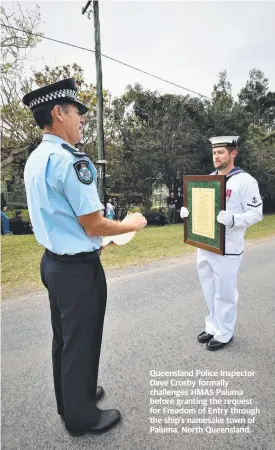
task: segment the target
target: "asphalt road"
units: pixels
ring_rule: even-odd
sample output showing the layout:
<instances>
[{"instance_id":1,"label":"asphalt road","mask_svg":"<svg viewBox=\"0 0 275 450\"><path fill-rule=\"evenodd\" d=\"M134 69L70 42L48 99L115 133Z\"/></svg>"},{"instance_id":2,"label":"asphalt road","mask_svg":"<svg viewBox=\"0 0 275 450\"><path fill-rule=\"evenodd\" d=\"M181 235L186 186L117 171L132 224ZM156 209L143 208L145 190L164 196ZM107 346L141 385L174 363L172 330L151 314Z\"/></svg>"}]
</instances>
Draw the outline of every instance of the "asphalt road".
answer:
<instances>
[{"instance_id":1,"label":"asphalt road","mask_svg":"<svg viewBox=\"0 0 275 450\"><path fill-rule=\"evenodd\" d=\"M101 436L69 437L56 411L51 368L51 333L48 301L46 294L37 294L24 299L4 302L2 308L2 449L45 449L71 450L76 449L119 450L271 450L275 448L274 431L275 397L274 393L275 279L274 261L275 239L247 247L239 278L239 289L240 295L238 319L233 344L218 352L209 352L196 341L196 336L203 328L206 311L196 272L195 258L191 255L189 259L155 263L147 266L108 273L109 297L105 325L99 380L105 389L106 395L99 405L103 408L115 407L121 411L123 419L119 426ZM250 409L256 407L260 410L248 433L228 434L207 433L203 424L203 433L187 432L174 434L150 432L150 408L149 400L151 371L190 371L190 376L172 379L192 380L191 371L221 371L247 370L256 372L253 377L224 378L230 381L229 389L243 391L243 396L222 394L215 396L221 399L251 399ZM220 380L221 376L205 376L202 380ZM155 427L175 427L171 425L151 425ZM167 375L161 381L170 381ZM172 417L186 417L180 414Z\"/></svg>"}]
</instances>

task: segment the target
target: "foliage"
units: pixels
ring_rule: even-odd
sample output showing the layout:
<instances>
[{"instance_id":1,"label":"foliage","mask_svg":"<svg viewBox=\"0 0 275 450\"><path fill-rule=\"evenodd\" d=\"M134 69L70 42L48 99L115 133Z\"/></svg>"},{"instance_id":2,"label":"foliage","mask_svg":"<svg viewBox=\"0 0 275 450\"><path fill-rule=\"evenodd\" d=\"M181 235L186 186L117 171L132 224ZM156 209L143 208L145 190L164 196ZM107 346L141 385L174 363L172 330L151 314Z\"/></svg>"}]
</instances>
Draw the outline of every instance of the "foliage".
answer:
<instances>
[{"instance_id":1,"label":"foliage","mask_svg":"<svg viewBox=\"0 0 275 450\"><path fill-rule=\"evenodd\" d=\"M23 11L19 2L18 2L15 8L7 10L1 6L1 14L0 18L1 32L1 45L2 51L1 72L2 76L18 74L21 68L21 64L27 57L29 50L37 45L37 43L41 41L41 38L30 33L38 34L37 29L41 22L41 17L39 8L36 4L36 9L31 11ZM28 31L29 33L25 33L24 31Z\"/></svg>"},{"instance_id":2,"label":"foliage","mask_svg":"<svg viewBox=\"0 0 275 450\"><path fill-rule=\"evenodd\" d=\"M41 22L41 17L39 7L31 11L23 11L19 2L16 6L11 9L7 10L1 6L1 42L2 50L1 73L1 112L2 116L1 129L2 150L1 159L4 163L4 167L15 159L11 156L18 155L17 164L20 166L20 160L25 160L27 156L27 149L28 143L38 138L40 133L36 130L32 116L28 110L24 108L21 102L22 95L31 89L31 82L22 76L22 64L24 60L28 58L28 52L42 39L29 33L37 34L38 28ZM15 29L25 30L21 32Z\"/></svg>"},{"instance_id":3,"label":"foliage","mask_svg":"<svg viewBox=\"0 0 275 450\"><path fill-rule=\"evenodd\" d=\"M255 174L260 184L264 184L275 181L275 134L274 132L266 134L262 126L256 125L250 125L248 129L248 134L247 138L246 145L249 151L249 159L247 159L246 164L249 168L249 171Z\"/></svg>"},{"instance_id":4,"label":"foliage","mask_svg":"<svg viewBox=\"0 0 275 450\"><path fill-rule=\"evenodd\" d=\"M251 114L253 123L254 124L262 125L267 131L275 130L275 93L269 91L268 80L262 71L254 69L249 72L250 79L247 82L244 88L242 88L239 94L239 98L240 104L245 106L247 112Z\"/></svg>"},{"instance_id":5,"label":"foliage","mask_svg":"<svg viewBox=\"0 0 275 450\"><path fill-rule=\"evenodd\" d=\"M183 174L200 174L209 173L212 169L211 149L208 141L211 136L224 135L241 135L239 158L238 163L263 182L274 182L274 174L275 92L270 92L268 80L262 71L254 68L249 73L249 79L239 93L238 101L234 100L226 70L220 72L217 83L214 84L211 100L179 95L161 94L155 91L146 90L139 84L127 87L124 95L111 101L109 93L104 90L104 125L106 158L108 162L106 179L108 195L115 191L120 194L125 206L140 203L143 208L150 208L153 189L159 185L165 184L171 191L180 192ZM77 80L80 100L89 107L84 130L83 144L88 155L96 162L97 152L96 89L94 85L86 82L83 69L75 63L61 66L51 67L47 65L40 71L36 71L27 79L20 71L21 65L29 50L39 43L40 38L3 27L2 39L3 49L3 70L1 100L2 106L2 160L5 177L15 174L21 177L30 146L34 147L41 138L41 132L35 124L31 113L23 105L21 100L24 94L31 90L62 79L73 77ZM32 11L23 12L18 4L18 10L9 12L2 8L2 24L36 33L41 21L39 7Z\"/></svg>"}]
</instances>

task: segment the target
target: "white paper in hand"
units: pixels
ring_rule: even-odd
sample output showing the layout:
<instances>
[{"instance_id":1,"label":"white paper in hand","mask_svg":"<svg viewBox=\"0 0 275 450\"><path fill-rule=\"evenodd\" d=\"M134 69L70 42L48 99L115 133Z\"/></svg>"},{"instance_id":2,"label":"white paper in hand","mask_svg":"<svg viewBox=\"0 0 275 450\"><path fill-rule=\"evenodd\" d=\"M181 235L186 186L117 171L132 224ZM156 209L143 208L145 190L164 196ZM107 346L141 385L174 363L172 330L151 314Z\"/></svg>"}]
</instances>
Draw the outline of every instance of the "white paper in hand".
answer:
<instances>
[{"instance_id":1,"label":"white paper in hand","mask_svg":"<svg viewBox=\"0 0 275 450\"><path fill-rule=\"evenodd\" d=\"M113 239L113 237L105 236L107 237L103 237L102 242L102 247L104 247L111 243Z\"/></svg>"},{"instance_id":2,"label":"white paper in hand","mask_svg":"<svg viewBox=\"0 0 275 450\"><path fill-rule=\"evenodd\" d=\"M135 236L136 232L134 231L135 232L130 232L119 235L112 236L108 236L103 238L102 245L103 247L108 245L109 243L113 242L117 245L124 245L131 241L134 236ZM130 215L128 215L122 220L122 224L124 222L127 222L129 219Z\"/></svg>"}]
</instances>

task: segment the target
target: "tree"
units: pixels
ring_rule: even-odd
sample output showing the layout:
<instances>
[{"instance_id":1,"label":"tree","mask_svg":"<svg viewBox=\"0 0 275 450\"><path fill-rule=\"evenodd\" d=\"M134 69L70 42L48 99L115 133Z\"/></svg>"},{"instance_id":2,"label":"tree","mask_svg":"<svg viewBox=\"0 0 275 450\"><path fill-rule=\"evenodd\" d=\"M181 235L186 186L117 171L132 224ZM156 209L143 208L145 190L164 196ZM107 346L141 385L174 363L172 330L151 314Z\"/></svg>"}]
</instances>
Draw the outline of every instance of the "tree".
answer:
<instances>
[{"instance_id":1,"label":"tree","mask_svg":"<svg viewBox=\"0 0 275 450\"><path fill-rule=\"evenodd\" d=\"M224 110L226 111L231 109L233 105L233 99L231 89L232 88L231 84L227 79L227 72L228 71L224 70L219 73L219 79L217 84L214 84L212 95L212 102L214 107L218 107L219 106Z\"/></svg>"},{"instance_id":2,"label":"tree","mask_svg":"<svg viewBox=\"0 0 275 450\"><path fill-rule=\"evenodd\" d=\"M35 125L31 112L22 104L22 96L31 89L31 84L30 80L23 80L20 88L15 81L12 79L7 81L3 84L1 93L2 111L1 140L2 138L2 153L1 155L3 168L8 163L14 159L13 157L21 154L27 156L27 146L33 141L38 139L41 134Z\"/></svg>"},{"instance_id":3,"label":"tree","mask_svg":"<svg viewBox=\"0 0 275 450\"><path fill-rule=\"evenodd\" d=\"M1 41L2 55L1 70L2 76L16 74L20 71L22 62L27 58L27 51L37 45L42 39L29 33L38 34L38 28L41 22L41 17L39 8L36 4L36 9L32 11L23 11L19 2L18 1L16 10L7 10L3 7L1 7L1 16L0 20L1 28Z\"/></svg>"},{"instance_id":4,"label":"tree","mask_svg":"<svg viewBox=\"0 0 275 450\"><path fill-rule=\"evenodd\" d=\"M128 86L124 95L111 101L109 93L104 90L104 120L107 167L107 186L111 192L120 193L130 202L134 199L142 199L144 205L149 206L153 188L157 185L165 184L169 189L177 191L181 184L183 174L201 174L210 173L212 169L212 162L209 138L216 135L240 135L242 139L240 147L241 165L258 178L260 182L269 182L274 180L274 163L275 93L268 91L268 81L262 72L254 69L250 73L250 79L239 93L239 101L234 101L231 91L231 86L225 70L220 73L218 81L214 86L211 101L179 95L161 95L156 91L144 90L141 85ZM30 79L25 79L21 76L15 77L11 70L9 77L6 72L2 95L2 156L7 167L13 161L12 171L22 173L29 146L34 146L41 137L41 130L35 125L32 114L21 102L23 95L33 89L67 78L74 77L77 81L79 92L79 99L89 108L84 129L84 149L95 163L97 158L96 95L95 86L86 82L83 69L75 63L67 65L53 67L45 66L43 70L34 72ZM20 66L21 56L16 59L16 53L13 53L15 60L14 69Z\"/></svg>"},{"instance_id":5,"label":"tree","mask_svg":"<svg viewBox=\"0 0 275 450\"><path fill-rule=\"evenodd\" d=\"M120 118L122 142L119 167L125 168L120 173L116 187L135 188L143 195L144 201L148 201L151 195L153 186L157 184L166 184L169 189L176 188L181 185L183 173L199 173L202 169L202 159L206 157L205 129L207 125L204 104L201 100L193 98L173 95L160 95L156 92L144 91L139 84L133 87L129 86L122 100L116 103L117 108L116 115ZM131 112L125 115L125 111L131 106Z\"/></svg>"},{"instance_id":6,"label":"tree","mask_svg":"<svg viewBox=\"0 0 275 450\"><path fill-rule=\"evenodd\" d=\"M237 134L243 135L247 128L249 121L247 122L248 115L244 108L234 101L231 91L231 84L227 79L227 74L225 70L221 72L220 71L218 83L214 85L212 96L212 102L208 104L209 130L209 137L217 135L232 135Z\"/></svg>"},{"instance_id":7,"label":"tree","mask_svg":"<svg viewBox=\"0 0 275 450\"><path fill-rule=\"evenodd\" d=\"M41 20L40 12L38 5L34 11L23 11L19 2L15 8L7 10L1 6L1 42L2 50L1 73L1 101L2 117L1 128L2 150L1 156L2 162L2 168L4 168L14 161L17 162L16 167L22 163L22 153L26 157L28 142L34 139L38 136L31 116L26 109L22 107L21 99L23 95L24 89L28 89L26 80L22 80L22 63L28 56L28 51L40 42L42 39L29 33L37 33ZM14 172L11 166L9 171ZM27 133L28 139L25 138Z\"/></svg>"},{"instance_id":8,"label":"tree","mask_svg":"<svg viewBox=\"0 0 275 450\"><path fill-rule=\"evenodd\" d=\"M275 183L275 154L274 150L275 146L275 132L266 133L263 127L256 125L251 124L248 129L248 136L245 144L249 151L249 158L247 158L245 165L250 172L255 176L260 184L266 184L271 182Z\"/></svg>"},{"instance_id":9,"label":"tree","mask_svg":"<svg viewBox=\"0 0 275 450\"><path fill-rule=\"evenodd\" d=\"M254 124L259 124L263 121L262 115L265 109L263 107L265 103L266 99L266 95L268 90L268 80L262 71L254 69L249 72L249 79L246 83L246 87L242 88L239 94L239 100L241 105L245 106L247 111L252 114L252 120Z\"/></svg>"},{"instance_id":10,"label":"tree","mask_svg":"<svg viewBox=\"0 0 275 450\"><path fill-rule=\"evenodd\" d=\"M261 123L265 128L266 131L270 133L275 130L275 92L268 91L266 95L262 102L261 109Z\"/></svg>"}]
</instances>

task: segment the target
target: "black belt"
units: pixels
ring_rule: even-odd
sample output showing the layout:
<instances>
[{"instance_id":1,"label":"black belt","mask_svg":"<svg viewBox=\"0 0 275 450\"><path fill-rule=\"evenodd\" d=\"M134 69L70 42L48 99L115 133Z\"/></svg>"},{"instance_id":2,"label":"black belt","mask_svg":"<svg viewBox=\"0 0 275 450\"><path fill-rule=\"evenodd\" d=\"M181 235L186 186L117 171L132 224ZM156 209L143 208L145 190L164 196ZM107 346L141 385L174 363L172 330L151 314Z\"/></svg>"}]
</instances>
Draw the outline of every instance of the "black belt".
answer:
<instances>
[{"instance_id":1,"label":"black belt","mask_svg":"<svg viewBox=\"0 0 275 450\"><path fill-rule=\"evenodd\" d=\"M86 261L90 260L97 259L100 257L101 251L100 249L90 252L84 252L73 255L69 255L67 254L61 255L54 253L47 249L45 249L45 253L52 258L56 260L71 262Z\"/></svg>"}]
</instances>

